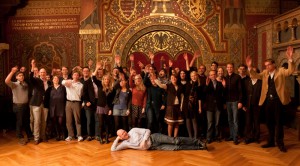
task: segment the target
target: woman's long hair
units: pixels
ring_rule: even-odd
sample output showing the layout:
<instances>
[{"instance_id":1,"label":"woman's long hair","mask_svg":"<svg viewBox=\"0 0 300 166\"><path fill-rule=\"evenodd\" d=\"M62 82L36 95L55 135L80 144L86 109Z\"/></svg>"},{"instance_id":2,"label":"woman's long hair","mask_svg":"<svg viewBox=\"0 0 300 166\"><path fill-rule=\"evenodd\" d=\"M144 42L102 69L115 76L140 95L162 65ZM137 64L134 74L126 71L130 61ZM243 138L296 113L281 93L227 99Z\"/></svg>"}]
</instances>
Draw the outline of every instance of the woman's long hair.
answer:
<instances>
[{"instance_id":1,"label":"woman's long hair","mask_svg":"<svg viewBox=\"0 0 300 166\"><path fill-rule=\"evenodd\" d=\"M103 76L102 79L102 83L101 81L103 89L104 92L108 92L108 93L112 92L113 88L112 83L112 76L111 78L110 74L107 74ZM108 85L105 85L104 83L104 79L108 79L109 81Z\"/></svg>"},{"instance_id":2,"label":"woman's long hair","mask_svg":"<svg viewBox=\"0 0 300 166\"><path fill-rule=\"evenodd\" d=\"M140 74L139 74L134 77L136 81L136 79L141 79L141 81L139 85L136 85L136 89L139 90L145 91L146 89L146 88L143 82L142 78Z\"/></svg>"}]
</instances>

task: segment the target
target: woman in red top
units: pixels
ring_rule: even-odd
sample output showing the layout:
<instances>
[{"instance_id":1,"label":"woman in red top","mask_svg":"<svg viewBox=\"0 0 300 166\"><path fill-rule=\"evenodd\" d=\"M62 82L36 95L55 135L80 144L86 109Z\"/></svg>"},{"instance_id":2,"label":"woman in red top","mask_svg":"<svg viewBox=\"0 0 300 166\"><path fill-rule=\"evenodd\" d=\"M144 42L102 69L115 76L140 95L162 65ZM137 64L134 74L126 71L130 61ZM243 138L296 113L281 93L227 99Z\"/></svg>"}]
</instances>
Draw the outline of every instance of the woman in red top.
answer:
<instances>
[{"instance_id":1,"label":"woman in red top","mask_svg":"<svg viewBox=\"0 0 300 166\"><path fill-rule=\"evenodd\" d=\"M147 94L146 93L146 88L143 82L143 80L140 74L134 76L133 72L131 72L129 83L130 87L132 91L132 103L131 107L132 115L132 127L141 127L142 118L145 118L145 111ZM133 79L134 77L134 81Z\"/></svg>"}]
</instances>

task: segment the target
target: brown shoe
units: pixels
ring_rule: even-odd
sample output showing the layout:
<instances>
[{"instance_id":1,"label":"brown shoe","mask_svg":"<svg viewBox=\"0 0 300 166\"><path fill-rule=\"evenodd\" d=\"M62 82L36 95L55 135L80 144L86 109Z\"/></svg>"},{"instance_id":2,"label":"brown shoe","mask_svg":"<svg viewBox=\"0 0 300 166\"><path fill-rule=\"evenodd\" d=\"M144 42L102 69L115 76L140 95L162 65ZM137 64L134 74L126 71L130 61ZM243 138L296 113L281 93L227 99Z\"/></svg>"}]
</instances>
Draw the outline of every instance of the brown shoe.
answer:
<instances>
[{"instance_id":1,"label":"brown shoe","mask_svg":"<svg viewBox=\"0 0 300 166\"><path fill-rule=\"evenodd\" d=\"M35 140L34 143L36 145L38 145L40 142L40 140Z\"/></svg>"},{"instance_id":2,"label":"brown shoe","mask_svg":"<svg viewBox=\"0 0 300 166\"><path fill-rule=\"evenodd\" d=\"M20 138L18 143L23 146L27 144L27 143L24 138Z\"/></svg>"}]
</instances>

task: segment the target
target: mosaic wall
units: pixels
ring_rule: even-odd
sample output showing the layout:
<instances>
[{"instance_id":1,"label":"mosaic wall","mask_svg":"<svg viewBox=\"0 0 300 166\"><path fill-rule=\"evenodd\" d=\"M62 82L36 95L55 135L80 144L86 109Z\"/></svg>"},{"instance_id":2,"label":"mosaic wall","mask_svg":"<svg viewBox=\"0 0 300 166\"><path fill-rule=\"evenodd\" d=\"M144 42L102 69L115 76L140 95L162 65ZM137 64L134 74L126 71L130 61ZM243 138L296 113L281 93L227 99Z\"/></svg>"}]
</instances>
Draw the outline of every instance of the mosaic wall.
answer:
<instances>
[{"instance_id":1,"label":"mosaic wall","mask_svg":"<svg viewBox=\"0 0 300 166\"><path fill-rule=\"evenodd\" d=\"M231 60L237 64L241 63L246 54L255 55L256 46L253 42L257 39L255 30L248 31L248 25L252 26L256 18L249 19L248 15L273 15L278 13L278 0L271 4L269 0L238 0L238 5L230 3L230 0L199 0L195 1L183 0L92 0L82 2L81 0L52 0L40 1L30 1L25 8L18 10L15 17L10 18L8 37L12 49L8 52L10 57L7 64L4 68L6 73L15 64L28 66L29 59L34 58L38 59L39 66L48 68L64 66L72 67L78 65L86 65L89 59L95 62L107 58L110 66L112 66L115 53L122 55L123 64L127 63L129 54L146 55L149 50L160 56L170 56L169 58L179 62L182 52L187 52L192 55L196 50L201 50L202 55L197 61L195 65L202 63L209 66L212 61L218 61L222 66ZM85 8L81 4L92 7L90 12L84 12L84 14L91 13L90 15L83 15L80 11Z\"/></svg>"},{"instance_id":2,"label":"mosaic wall","mask_svg":"<svg viewBox=\"0 0 300 166\"><path fill-rule=\"evenodd\" d=\"M183 51L194 52L201 49L203 56L199 58L197 63L203 63L208 65L213 61L218 61L222 63L226 60L230 59L230 54L228 50L228 44L229 40L223 34L223 1L207 0L190 1L180 0L175 1L167 0L143 0L139 1L135 0L103 0L98 7L101 13L99 15L102 19L103 26L100 28L102 33L99 42L99 49L98 53L102 55L112 56L116 53L121 54L125 64L129 54L136 52L150 51L157 52L168 52L171 56L175 56L179 54ZM162 48L156 47L157 43ZM241 36L241 41L245 38ZM243 33L236 35L245 35Z\"/></svg>"}]
</instances>

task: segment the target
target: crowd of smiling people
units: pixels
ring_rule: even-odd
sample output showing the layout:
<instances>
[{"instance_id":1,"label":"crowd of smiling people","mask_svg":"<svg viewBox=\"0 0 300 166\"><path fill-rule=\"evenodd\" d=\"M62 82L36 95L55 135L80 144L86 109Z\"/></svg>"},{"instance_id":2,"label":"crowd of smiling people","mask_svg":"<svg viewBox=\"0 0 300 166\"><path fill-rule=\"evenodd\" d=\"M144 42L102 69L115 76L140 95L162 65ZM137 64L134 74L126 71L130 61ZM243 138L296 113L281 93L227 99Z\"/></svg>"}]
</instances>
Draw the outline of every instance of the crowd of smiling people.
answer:
<instances>
[{"instance_id":1,"label":"crowd of smiling people","mask_svg":"<svg viewBox=\"0 0 300 166\"><path fill-rule=\"evenodd\" d=\"M159 67L154 65L154 54L149 51L150 64L145 65L139 62L137 67L131 65L129 70L121 65L121 59L119 55L115 55L115 64L111 73L106 70L106 61L98 62L94 70L91 69L91 63L86 67L75 66L69 74L67 66L60 69L53 69L49 76L44 68L38 69L35 60L31 60L31 68L29 72L24 68L13 67L5 82L12 90L13 96L13 110L16 115L16 132L20 145L25 145L31 139L37 144L45 142L53 136L58 140L72 141L77 137L78 142L85 140L90 141L94 139L102 143L109 143L109 137L114 135L116 130L121 128L127 131L133 127L148 128L152 132L165 133L169 136L176 137L185 134L192 138L204 138L209 143L216 141L220 142L226 136L224 128L227 122L229 129L226 140L238 145L242 137L245 144L260 142L259 101L262 84L261 80L248 77L247 66L242 64L238 66L238 75L234 71L234 63L226 64L226 76L223 68L218 66L218 62L212 62L206 77L206 65L194 67L194 61L200 56L200 52L196 52L190 62L187 53L183 53L186 69L174 68L172 61ZM87 134L83 136L82 131L82 126L86 127ZM27 135L26 140L21 132L24 128ZM130 56L131 64L134 64L134 56ZM141 73L137 75L136 68L141 68ZM83 114L86 119L86 124L82 124ZM226 119L226 123L221 123L221 119ZM257 69L253 69L259 73Z\"/></svg>"}]
</instances>

